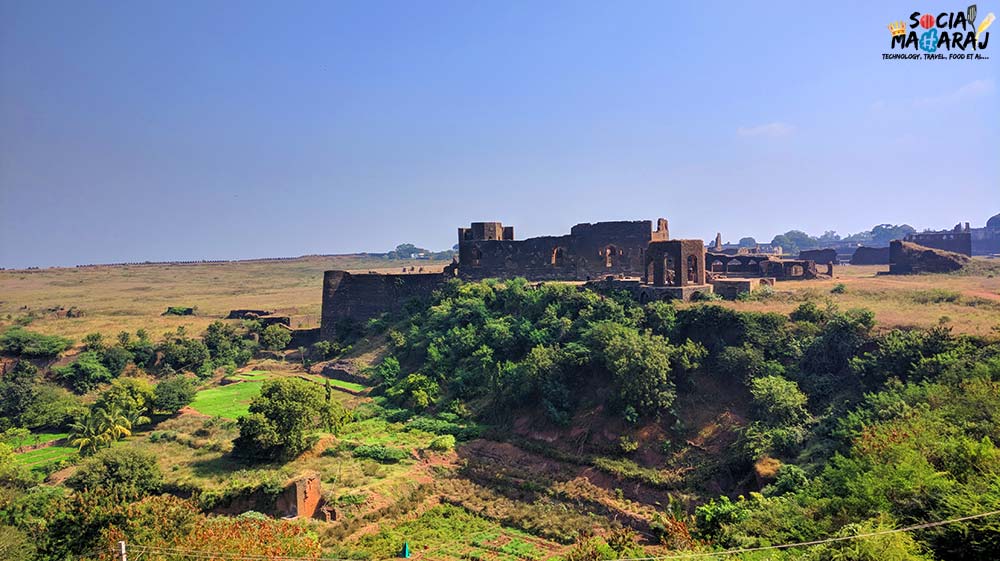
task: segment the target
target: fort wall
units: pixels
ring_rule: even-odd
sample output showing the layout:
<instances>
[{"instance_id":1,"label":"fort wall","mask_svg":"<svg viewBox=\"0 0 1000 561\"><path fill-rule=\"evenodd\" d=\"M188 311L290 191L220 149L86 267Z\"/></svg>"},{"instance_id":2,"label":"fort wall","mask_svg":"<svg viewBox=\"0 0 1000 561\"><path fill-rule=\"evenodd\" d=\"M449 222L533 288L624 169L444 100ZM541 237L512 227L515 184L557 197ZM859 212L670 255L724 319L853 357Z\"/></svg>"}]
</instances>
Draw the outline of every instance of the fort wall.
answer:
<instances>
[{"instance_id":1,"label":"fort wall","mask_svg":"<svg viewBox=\"0 0 1000 561\"><path fill-rule=\"evenodd\" d=\"M321 339L333 339L337 325L347 321L361 322L386 312L400 311L408 300L428 297L444 283L447 277L441 273L425 274L354 274L338 270L324 272L321 323Z\"/></svg>"}]
</instances>

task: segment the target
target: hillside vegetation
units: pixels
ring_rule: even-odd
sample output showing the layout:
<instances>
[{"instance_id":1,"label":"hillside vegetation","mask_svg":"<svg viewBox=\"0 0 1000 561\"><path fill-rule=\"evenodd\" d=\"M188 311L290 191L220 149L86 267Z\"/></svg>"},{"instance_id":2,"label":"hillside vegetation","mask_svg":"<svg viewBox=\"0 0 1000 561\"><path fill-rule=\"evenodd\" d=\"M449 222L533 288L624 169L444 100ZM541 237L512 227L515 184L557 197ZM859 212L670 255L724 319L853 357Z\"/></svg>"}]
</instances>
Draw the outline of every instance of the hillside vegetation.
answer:
<instances>
[{"instance_id":1,"label":"hillside vegetation","mask_svg":"<svg viewBox=\"0 0 1000 561\"><path fill-rule=\"evenodd\" d=\"M67 333L80 343L61 340L53 321L42 336L31 324L4 327L5 374L0 381L0 472L0 546L20 559L110 559L112 545L123 538L149 559L183 559L176 550L263 556L383 559L396 556L404 544L426 559L616 559L751 548L876 533L870 536L804 547L725 556L729 559L839 559L958 560L995 558L1000 550L1000 516L984 517L911 532L885 532L902 527L1000 510L1000 343L994 334L958 334L946 320L927 327L892 328L878 323L873 311L837 305L837 296L860 298L855 284L833 293L822 283L806 283L734 305L637 303L624 294L595 292L559 282L537 285L519 280L449 283L426 301L413 301L404 312L340 330L340 339L268 358L261 352L262 330L255 322L213 321L203 329L174 328L160 336L124 328L116 335ZM275 519L274 500L292 479L318 473L333 521ZM328 380L320 374L326 360L356 363L367 385ZM944 288L921 296L930 307L963 292ZM883 287L892 298L911 299L910 287ZM782 311L754 310L770 300L781 301ZM936 276L945 285L958 277Z\"/></svg>"}]
</instances>

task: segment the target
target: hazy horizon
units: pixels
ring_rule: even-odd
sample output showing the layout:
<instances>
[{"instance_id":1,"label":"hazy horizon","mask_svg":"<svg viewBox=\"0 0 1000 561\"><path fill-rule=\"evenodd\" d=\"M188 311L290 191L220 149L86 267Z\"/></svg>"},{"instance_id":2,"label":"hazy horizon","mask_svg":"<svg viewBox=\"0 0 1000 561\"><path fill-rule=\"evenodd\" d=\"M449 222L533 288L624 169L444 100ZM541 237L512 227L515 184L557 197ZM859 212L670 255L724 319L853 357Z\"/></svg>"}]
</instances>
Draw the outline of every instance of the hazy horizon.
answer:
<instances>
[{"instance_id":1,"label":"hazy horizon","mask_svg":"<svg viewBox=\"0 0 1000 561\"><path fill-rule=\"evenodd\" d=\"M833 7L787 2L737 7L724 3L672 6L663 4L497 3L241 3L239 8L198 3L0 3L0 268L142 261L241 259L387 251L404 242L439 251L454 246L457 228L477 220L513 224L518 239L566 233L575 223L666 217L673 237L769 240L792 228L818 236L830 228L845 236L885 222L942 230L962 221L979 227L1000 210L996 155L1000 135L996 56L974 61L883 61L891 39L886 25L920 9L911 2L847 3ZM964 10L967 3L945 2L934 10ZM982 4L979 12L1000 11L1000 6Z\"/></svg>"}]
</instances>

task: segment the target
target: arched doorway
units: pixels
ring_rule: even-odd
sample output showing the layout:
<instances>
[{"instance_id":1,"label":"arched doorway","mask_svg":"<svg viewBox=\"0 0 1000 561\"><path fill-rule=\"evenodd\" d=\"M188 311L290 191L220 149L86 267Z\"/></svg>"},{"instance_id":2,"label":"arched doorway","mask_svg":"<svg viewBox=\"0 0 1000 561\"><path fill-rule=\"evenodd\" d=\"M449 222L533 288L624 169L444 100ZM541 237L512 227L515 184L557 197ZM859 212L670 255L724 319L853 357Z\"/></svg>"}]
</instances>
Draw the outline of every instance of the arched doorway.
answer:
<instances>
[{"instance_id":1,"label":"arched doorway","mask_svg":"<svg viewBox=\"0 0 1000 561\"><path fill-rule=\"evenodd\" d=\"M565 249L561 247L556 247L553 251L551 258L551 265L558 267L561 267L565 265Z\"/></svg>"},{"instance_id":2,"label":"arched doorway","mask_svg":"<svg viewBox=\"0 0 1000 561\"><path fill-rule=\"evenodd\" d=\"M697 257L693 255L689 255L687 258L687 283L701 284L698 281L699 275L698 266L698 261Z\"/></svg>"},{"instance_id":3,"label":"arched doorway","mask_svg":"<svg viewBox=\"0 0 1000 561\"><path fill-rule=\"evenodd\" d=\"M620 250L616 246L612 245L608 245L604 250L605 264L606 268L610 268L614 266L617 260L618 255L620 254Z\"/></svg>"}]
</instances>

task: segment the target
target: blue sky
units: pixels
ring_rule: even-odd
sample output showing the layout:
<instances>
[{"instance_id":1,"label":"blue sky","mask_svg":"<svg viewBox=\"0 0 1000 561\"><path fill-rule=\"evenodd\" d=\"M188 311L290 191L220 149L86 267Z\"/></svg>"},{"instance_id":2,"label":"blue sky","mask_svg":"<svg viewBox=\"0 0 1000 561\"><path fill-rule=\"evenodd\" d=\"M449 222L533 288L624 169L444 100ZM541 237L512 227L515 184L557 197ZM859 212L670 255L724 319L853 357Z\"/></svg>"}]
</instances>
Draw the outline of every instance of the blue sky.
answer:
<instances>
[{"instance_id":1,"label":"blue sky","mask_svg":"<svg viewBox=\"0 0 1000 561\"><path fill-rule=\"evenodd\" d=\"M998 67L1000 39L993 39L980 61L887 61L890 21L907 19L917 2L774 3L667 2L69 2L0 0L0 267L61 265L140 260L241 258L387 250L404 241L439 250L456 243L456 228L471 221L498 220L514 225L518 237L564 233L576 222L667 217L674 237L754 236L763 242L786 230L855 232L885 221L944 229L961 220L980 225L1000 210ZM965 10L966 2L933 2L931 12ZM978 4L979 19L1000 9L997 2Z\"/></svg>"}]
</instances>

